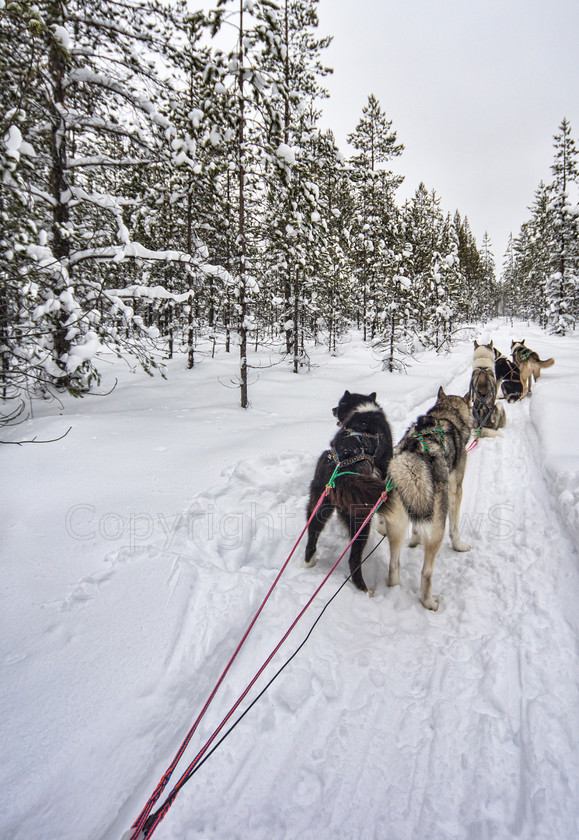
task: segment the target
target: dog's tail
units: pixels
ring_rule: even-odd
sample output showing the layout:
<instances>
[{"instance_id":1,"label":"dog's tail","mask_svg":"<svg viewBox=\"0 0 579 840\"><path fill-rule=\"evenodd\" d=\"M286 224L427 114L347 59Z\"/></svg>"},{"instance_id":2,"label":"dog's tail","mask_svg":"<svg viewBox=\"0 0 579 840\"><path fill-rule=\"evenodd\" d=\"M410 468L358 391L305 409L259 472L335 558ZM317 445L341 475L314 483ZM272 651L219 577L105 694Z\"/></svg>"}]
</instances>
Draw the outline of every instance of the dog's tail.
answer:
<instances>
[{"instance_id":1,"label":"dog's tail","mask_svg":"<svg viewBox=\"0 0 579 840\"><path fill-rule=\"evenodd\" d=\"M370 508L376 503L385 487L384 481L374 475L348 475L346 481L337 478L335 487L329 492L329 500L338 509L349 511L353 508L359 509Z\"/></svg>"},{"instance_id":2,"label":"dog's tail","mask_svg":"<svg viewBox=\"0 0 579 840\"><path fill-rule=\"evenodd\" d=\"M480 430L480 437L482 438L499 437L503 437L502 433L498 430L486 427L482 427Z\"/></svg>"},{"instance_id":3,"label":"dog's tail","mask_svg":"<svg viewBox=\"0 0 579 840\"><path fill-rule=\"evenodd\" d=\"M554 358L550 358L546 360L544 360L538 359L538 363L541 369L542 368L547 368L552 367L555 363L555 362Z\"/></svg>"},{"instance_id":4,"label":"dog's tail","mask_svg":"<svg viewBox=\"0 0 579 840\"><path fill-rule=\"evenodd\" d=\"M432 517L434 508L434 489L431 471L424 459L409 451L402 451L394 456L390 462L389 469L389 474L394 483L403 505L412 520L418 521Z\"/></svg>"}]
</instances>

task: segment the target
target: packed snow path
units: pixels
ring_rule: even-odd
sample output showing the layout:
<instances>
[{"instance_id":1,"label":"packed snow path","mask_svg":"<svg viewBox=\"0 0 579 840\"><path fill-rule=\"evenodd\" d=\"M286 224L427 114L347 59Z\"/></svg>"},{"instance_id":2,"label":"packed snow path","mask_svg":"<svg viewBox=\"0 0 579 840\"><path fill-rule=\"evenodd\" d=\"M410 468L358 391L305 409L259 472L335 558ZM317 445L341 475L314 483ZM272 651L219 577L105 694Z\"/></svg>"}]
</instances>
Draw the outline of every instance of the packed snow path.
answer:
<instances>
[{"instance_id":1,"label":"packed snow path","mask_svg":"<svg viewBox=\"0 0 579 840\"><path fill-rule=\"evenodd\" d=\"M579 637L577 552L552 483L546 481L541 442L530 414L551 371L535 386L536 397L510 407L504 438L483 440L469 456L462 509L462 537L474 546L468 554L454 553L447 538L435 564L433 591L441 597L437 614L419 605L421 548L403 550L400 588L385 586L388 551L384 542L366 564L364 575L377 589L373 599L347 585L326 612L304 649L178 798L156 835L161 840L278 840L427 840L575 839L579 835L577 641ZM1 836L15 840L117 840L135 818L191 725L302 527L307 488L319 449L334 432L328 401L327 422L309 448L286 448L282 413L278 446L252 452L197 494L186 513L162 517L163 533L143 544L144 519L134 521L133 544L109 554L99 568L75 580L31 618L37 631L18 634L17 606L27 602L22 586L33 587L24 572L11 571L3 591L14 635L3 629L2 713L8 724L3 748ZM195 737L189 758L221 719L315 589L346 542L334 520L320 538L318 565L312 570L301 568L302 549L283 577ZM409 422L432 404L439 383L450 393L465 393L470 375L470 344L446 363L446 376L400 391L388 400L389 383L373 375L397 441ZM346 572L345 562L277 657L257 689L295 649ZM92 523L77 518L68 522L78 535L88 533ZM507 328L501 327L499 346L506 347Z\"/></svg>"}]
</instances>

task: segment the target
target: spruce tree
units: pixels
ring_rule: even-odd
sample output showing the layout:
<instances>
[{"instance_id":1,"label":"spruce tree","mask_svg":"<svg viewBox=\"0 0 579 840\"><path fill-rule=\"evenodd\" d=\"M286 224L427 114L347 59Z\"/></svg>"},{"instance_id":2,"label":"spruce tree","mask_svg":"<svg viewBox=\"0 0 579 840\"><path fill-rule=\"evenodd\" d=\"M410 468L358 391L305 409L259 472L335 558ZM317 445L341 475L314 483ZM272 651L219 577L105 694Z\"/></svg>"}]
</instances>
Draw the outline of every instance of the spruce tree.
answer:
<instances>
[{"instance_id":1,"label":"spruce tree","mask_svg":"<svg viewBox=\"0 0 579 840\"><path fill-rule=\"evenodd\" d=\"M392 265L385 267L383 257L393 243L393 231L395 224L394 194L402 179L385 170L382 165L402 153L404 146L397 142L397 135L376 97L371 93L355 129L347 138L357 153L352 157L351 166L352 185L356 200L355 224L352 233L352 245L354 250L355 274L359 284L360 318L364 340L374 336L378 322L378 313L381 307L379 291L386 272L393 277Z\"/></svg>"},{"instance_id":2,"label":"spruce tree","mask_svg":"<svg viewBox=\"0 0 579 840\"><path fill-rule=\"evenodd\" d=\"M279 286L275 293L284 299L284 310L281 315L287 354L293 356L293 370L297 373L302 363L308 306L307 299L311 294L311 268L315 251L320 242L320 211L317 205L320 192L314 178L314 173L319 113L314 103L328 95L320 80L331 71L320 63L320 55L332 39L316 37L318 23L317 10L318 0L283 0L281 11L281 49L283 65L277 68L275 55L270 57L265 69L276 76L282 73L283 87L278 87L279 108L283 113L283 143L292 161L291 169L274 167L267 173L268 204L264 227L269 232L268 263L269 281ZM296 158L293 149L300 149Z\"/></svg>"},{"instance_id":3,"label":"spruce tree","mask_svg":"<svg viewBox=\"0 0 579 840\"><path fill-rule=\"evenodd\" d=\"M259 291L258 274L258 258L261 235L259 222L264 193L264 170L276 168L288 178L293 163L288 147L282 142L283 114L280 104L286 94L284 86L281 23L277 5L265 0L248 3L243 0L218 0L216 8L209 13L208 19L214 36L228 24L227 31L233 33L236 42L225 52L217 51L216 60L219 88L227 97L228 110L235 132L233 138L224 138L234 171L235 186L232 190L232 243L231 272L234 277L233 307L239 343L240 362L239 383L241 407L249 407L248 340L257 327L254 306Z\"/></svg>"},{"instance_id":4,"label":"spruce tree","mask_svg":"<svg viewBox=\"0 0 579 840\"><path fill-rule=\"evenodd\" d=\"M578 152L576 144L571 134L571 126L567 120L563 119L559 127L559 132L554 137L554 161L551 168L554 177L551 187L552 236L550 240L552 269L547 286L548 320L553 331L564 335L574 326L578 312L579 254L579 232L576 208L571 202L570 191L579 181Z\"/></svg>"},{"instance_id":5,"label":"spruce tree","mask_svg":"<svg viewBox=\"0 0 579 840\"><path fill-rule=\"evenodd\" d=\"M11 89L25 115L26 139L36 159L26 185L30 197L27 218L37 231L36 242L27 247L27 264L21 271L24 286L33 275L41 278L35 287L33 309L20 317L34 320L38 341L36 356L44 372L44 382L80 394L96 380L94 356L104 346L135 353L148 368L156 363L148 348L157 333L126 296L114 293L138 278L134 270L151 260L195 261L189 254L165 249L166 243L157 241L154 250L134 241L131 231L133 214L138 202L121 192L131 180L139 191L139 173L148 168L150 177L163 158L178 162L177 132L166 112L171 87L170 74L161 79L156 66L177 67L179 52L172 43L176 28L181 25L181 6L177 2L168 9L151 3L127 6L121 23L113 0L45 0L40 3L11 6L12 31L21 40L14 45L15 54L22 55L28 73L20 74ZM187 135L180 140L190 149L194 140ZM136 261L129 269L124 260ZM5 73L15 79L9 66Z\"/></svg>"}]
</instances>

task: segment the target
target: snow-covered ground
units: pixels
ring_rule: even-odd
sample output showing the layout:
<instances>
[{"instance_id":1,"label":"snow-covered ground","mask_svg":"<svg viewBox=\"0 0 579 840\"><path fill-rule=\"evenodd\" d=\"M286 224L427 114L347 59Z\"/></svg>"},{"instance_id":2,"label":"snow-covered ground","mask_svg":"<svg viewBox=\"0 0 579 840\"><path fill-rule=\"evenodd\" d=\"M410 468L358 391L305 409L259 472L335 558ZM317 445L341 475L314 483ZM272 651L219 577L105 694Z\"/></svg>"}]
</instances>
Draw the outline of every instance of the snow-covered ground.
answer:
<instances>
[{"instance_id":1,"label":"snow-covered ground","mask_svg":"<svg viewBox=\"0 0 579 840\"><path fill-rule=\"evenodd\" d=\"M48 445L2 446L2 559L0 567L0 785L0 837L15 840L119 840L142 808L203 704L304 524L307 490L317 456L336 431L331 408L345 389L377 393L398 439L417 414L431 406L440 383L452 394L468 391L473 344L465 339L449 356L420 355L406 375L384 373L368 348L355 338L333 359L318 349L311 372L296 376L283 366L262 369L251 389L252 410L237 408L237 393L227 388L237 360L206 357L193 372L184 370L182 358L170 362L168 382L111 362L102 390L119 378L112 395L34 406L35 418L2 434L4 440L55 438L72 426L65 439ZM512 336L556 360L523 403L507 406L508 424L503 438L485 440L469 455L462 514L462 536L474 545L470 554L456 554L446 540L435 565L434 590L442 599L437 614L419 605L420 549L403 551L401 588L385 587L385 542L367 562L364 576L377 587L374 599L346 585L324 614L305 647L180 795L155 835L160 840L334 840L503 840L575 840L579 835L579 701L577 664L579 576L576 541L579 534L578 337L554 338L531 326L499 322L485 332L508 354ZM234 702L347 544L335 521L321 535L318 566L305 570L300 546L206 715L174 780ZM256 692L297 646L347 572L344 561L257 685Z\"/></svg>"}]
</instances>

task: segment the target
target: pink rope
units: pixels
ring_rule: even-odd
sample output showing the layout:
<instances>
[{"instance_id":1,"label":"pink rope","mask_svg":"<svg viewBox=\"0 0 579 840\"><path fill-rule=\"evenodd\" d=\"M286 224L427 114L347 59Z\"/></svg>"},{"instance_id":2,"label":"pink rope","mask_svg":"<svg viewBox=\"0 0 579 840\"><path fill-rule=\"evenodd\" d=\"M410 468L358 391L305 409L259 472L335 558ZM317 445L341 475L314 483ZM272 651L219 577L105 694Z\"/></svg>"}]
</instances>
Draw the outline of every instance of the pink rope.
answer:
<instances>
[{"instance_id":1,"label":"pink rope","mask_svg":"<svg viewBox=\"0 0 579 840\"><path fill-rule=\"evenodd\" d=\"M172 805L179 791L187 780L191 772L243 700L286 640L332 574L346 553L369 521L376 510L386 499L388 495L387 491L384 491L354 536L324 578L313 594L292 623L280 641L275 647L245 689L207 741L184 772L172 790L164 804L159 810L153 821L147 828L146 839L150 838ZM134 834L132 840L139 840ZM322 503L323 495L318 504Z\"/></svg>"},{"instance_id":2,"label":"pink rope","mask_svg":"<svg viewBox=\"0 0 579 840\"><path fill-rule=\"evenodd\" d=\"M132 826L133 832L130 840L137 840L140 833L152 809L164 790L198 726L213 700L219 688L241 649L265 605L288 565L305 533L329 491L330 487L326 486L296 542L266 595L252 619L201 711L176 754L173 760L161 778L154 791L136 821Z\"/></svg>"}]
</instances>

